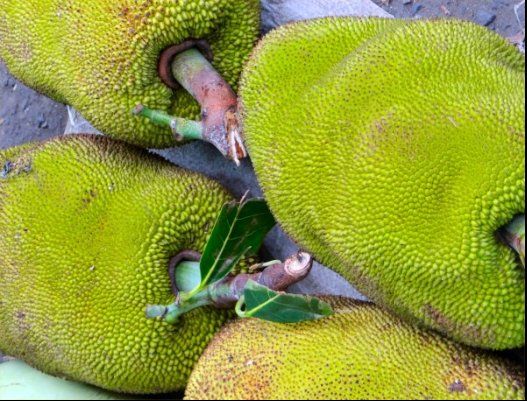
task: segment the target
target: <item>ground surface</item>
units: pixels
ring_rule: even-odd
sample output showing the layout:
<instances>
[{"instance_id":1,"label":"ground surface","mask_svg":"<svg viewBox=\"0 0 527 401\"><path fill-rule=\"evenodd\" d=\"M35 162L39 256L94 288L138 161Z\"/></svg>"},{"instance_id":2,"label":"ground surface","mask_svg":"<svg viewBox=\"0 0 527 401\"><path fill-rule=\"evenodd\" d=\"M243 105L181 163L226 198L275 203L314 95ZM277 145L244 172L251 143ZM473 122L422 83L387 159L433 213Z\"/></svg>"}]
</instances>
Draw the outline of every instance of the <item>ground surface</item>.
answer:
<instances>
[{"instance_id":1,"label":"ground surface","mask_svg":"<svg viewBox=\"0 0 527 401\"><path fill-rule=\"evenodd\" d=\"M44 139L64 133L68 118L68 114L65 107L29 89L9 75L5 67L0 60L0 149L10 147L30 141ZM457 17L477 22L490 28L507 37L511 37L522 33L525 24L524 17L525 5L518 0L424 0L420 1L402 0L374 0L375 3L396 17L405 18L420 18ZM203 173L218 180L239 197L249 188L253 196L261 195L250 162L245 162L240 169L234 169L233 165L224 161L210 146L200 143L194 143L182 148L160 152L163 156L177 164ZM369 15L383 15L381 11L366 0L262 0L264 4L264 32L272 27L306 15L316 17L333 14L345 15L348 9L353 14L362 8ZM329 271L320 265L316 265L313 274L303 283L295 288L297 292L328 293L339 295L360 296L356 291L334 273ZM269 254L276 258L283 258L295 252L295 245L281 230L276 229L266 242Z\"/></svg>"},{"instance_id":2,"label":"ground surface","mask_svg":"<svg viewBox=\"0 0 527 401\"><path fill-rule=\"evenodd\" d=\"M524 11L525 7L520 0L423 0L419 1L407 0L372 0L397 18L451 18L453 17L473 21L482 25L485 25L506 37L514 36L523 30L525 22L524 17ZM517 12L515 12L515 6L517 6Z\"/></svg>"}]
</instances>

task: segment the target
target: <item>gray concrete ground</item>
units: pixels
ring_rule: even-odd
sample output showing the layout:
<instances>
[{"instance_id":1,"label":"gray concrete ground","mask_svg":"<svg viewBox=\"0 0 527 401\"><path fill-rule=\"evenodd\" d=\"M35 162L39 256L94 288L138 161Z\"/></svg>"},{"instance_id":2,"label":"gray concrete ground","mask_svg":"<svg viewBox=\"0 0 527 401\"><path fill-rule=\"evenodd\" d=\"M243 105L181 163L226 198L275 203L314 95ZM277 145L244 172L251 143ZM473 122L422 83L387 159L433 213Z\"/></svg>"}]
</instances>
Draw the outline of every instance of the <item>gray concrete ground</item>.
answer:
<instances>
[{"instance_id":1,"label":"gray concrete ground","mask_svg":"<svg viewBox=\"0 0 527 401\"><path fill-rule=\"evenodd\" d=\"M473 21L494 30L504 36L509 37L516 35L524 29L525 24L524 15L525 5L521 6L522 0L372 0L377 4L381 6L397 18L458 18ZM517 4L517 12L514 10Z\"/></svg>"}]
</instances>

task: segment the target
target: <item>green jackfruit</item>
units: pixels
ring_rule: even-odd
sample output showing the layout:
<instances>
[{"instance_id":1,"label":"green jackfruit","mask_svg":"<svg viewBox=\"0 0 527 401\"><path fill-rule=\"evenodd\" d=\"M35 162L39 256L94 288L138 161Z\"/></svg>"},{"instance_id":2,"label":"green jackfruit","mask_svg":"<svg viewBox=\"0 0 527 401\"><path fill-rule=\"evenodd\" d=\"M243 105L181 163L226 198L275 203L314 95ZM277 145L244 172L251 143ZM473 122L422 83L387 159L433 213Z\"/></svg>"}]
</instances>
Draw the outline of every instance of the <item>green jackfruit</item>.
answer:
<instances>
[{"instance_id":1,"label":"green jackfruit","mask_svg":"<svg viewBox=\"0 0 527 401\"><path fill-rule=\"evenodd\" d=\"M455 339L471 345L498 349L518 347L525 342L525 271L517 261L515 253L496 238L496 231L525 211L525 85L523 56L502 38L484 28L463 21L411 21L374 19L330 18L289 25L268 35L257 48L243 75L240 92L248 147L260 182L273 213L284 229L321 262L336 269L372 300L412 320L446 333Z\"/></svg>"},{"instance_id":2,"label":"green jackfruit","mask_svg":"<svg viewBox=\"0 0 527 401\"><path fill-rule=\"evenodd\" d=\"M293 325L275 324L254 319L237 321L227 325L214 337L193 371L186 392L187 399L524 399L524 373L521 368L497 357L485 354L445 339L435 333L417 329L372 304L343 299L330 299L336 314L326 319Z\"/></svg>"},{"instance_id":3,"label":"green jackfruit","mask_svg":"<svg viewBox=\"0 0 527 401\"><path fill-rule=\"evenodd\" d=\"M215 332L231 315L227 312L203 308L187 313L175 326L156 320L148 320L145 313L147 305L174 303L167 269L170 258L183 250L201 251L223 204L232 198L219 185L197 174L187 172L141 150L98 136L63 137L41 144L32 144L0 152L0 232L0 350L23 360L47 373L121 392L138 393L170 392L184 388L192 367Z\"/></svg>"},{"instance_id":4,"label":"green jackfruit","mask_svg":"<svg viewBox=\"0 0 527 401\"><path fill-rule=\"evenodd\" d=\"M116 394L108 393L100 389L82 384L68 381L47 375L30 367L21 361L12 361L0 364L0 400L111 400L127 400L132 398Z\"/></svg>"},{"instance_id":5,"label":"green jackfruit","mask_svg":"<svg viewBox=\"0 0 527 401\"><path fill-rule=\"evenodd\" d=\"M139 1L133 0L108 1L104 0L35 0L0 0L0 58L4 59L11 73L33 88L61 102L70 104L80 111L96 128L109 135L145 147L168 147L177 145L169 127L161 128L146 120L133 116L131 111L138 103L182 117L199 119L200 107L184 89L172 90L162 82L158 75L158 60L164 49L191 39L207 40L213 54L213 64L231 86L236 89L239 75L259 33L259 0L190 0L186 1L160 0Z\"/></svg>"}]
</instances>

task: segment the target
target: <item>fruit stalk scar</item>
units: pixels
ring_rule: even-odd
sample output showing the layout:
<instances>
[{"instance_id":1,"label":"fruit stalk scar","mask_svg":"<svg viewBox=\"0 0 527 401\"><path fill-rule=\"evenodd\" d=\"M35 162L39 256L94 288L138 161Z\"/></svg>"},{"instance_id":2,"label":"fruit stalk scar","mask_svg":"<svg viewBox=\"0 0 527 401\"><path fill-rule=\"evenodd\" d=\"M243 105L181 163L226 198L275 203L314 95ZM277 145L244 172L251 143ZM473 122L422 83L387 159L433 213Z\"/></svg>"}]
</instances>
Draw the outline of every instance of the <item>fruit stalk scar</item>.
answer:
<instances>
[{"instance_id":1,"label":"fruit stalk scar","mask_svg":"<svg viewBox=\"0 0 527 401\"><path fill-rule=\"evenodd\" d=\"M178 289L176 302L168 306L155 305L147 307L147 318L162 318L172 324L176 323L180 316L194 309L204 306L212 306L218 309L232 309L243 295L247 283L250 279L274 291L284 291L289 287L305 278L309 273L313 265L313 257L306 253L301 252L290 257L283 263L275 263L267 267L262 272L242 274L227 277L188 299L182 299ZM185 275L200 275L199 262L195 262L194 269L186 269ZM179 275L178 280L183 279L187 282L198 281L195 277L185 277ZM170 266L174 260L181 260L186 259L178 254L171 260ZM179 283L174 283L173 287L177 288ZM171 274L172 279L175 274Z\"/></svg>"},{"instance_id":2,"label":"fruit stalk scar","mask_svg":"<svg viewBox=\"0 0 527 401\"><path fill-rule=\"evenodd\" d=\"M194 47L168 57L161 55L161 64L170 63L170 70L175 80L197 100L201 107L202 113L202 122L197 122L170 116L164 113L148 109L142 105L138 105L133 113L145 117L157 124L170 126L177 140L181 141L187 139L200 139L211 143L226 157L233 160L236 164L240 164L240 159L245 158L247 154L241 137L237 112L237 97L233 90L220 74L216 71L207 58L198 48ZM166 70L160 65L160 71ZM171 52L170 48L165 52Z\"/></svg>"},{"instance_id":3,"label":"fruit stalk scar","mask_svg":"<svg viewBox=\"0 0 527 401\"><path fill-rule=\"evenodd\" d=\"M502 230L502 234L507 244L517 252L519 256L523 266L525 269L525 215L523 214L515 217L513 221Z\"/></svg>"}]
</instances>

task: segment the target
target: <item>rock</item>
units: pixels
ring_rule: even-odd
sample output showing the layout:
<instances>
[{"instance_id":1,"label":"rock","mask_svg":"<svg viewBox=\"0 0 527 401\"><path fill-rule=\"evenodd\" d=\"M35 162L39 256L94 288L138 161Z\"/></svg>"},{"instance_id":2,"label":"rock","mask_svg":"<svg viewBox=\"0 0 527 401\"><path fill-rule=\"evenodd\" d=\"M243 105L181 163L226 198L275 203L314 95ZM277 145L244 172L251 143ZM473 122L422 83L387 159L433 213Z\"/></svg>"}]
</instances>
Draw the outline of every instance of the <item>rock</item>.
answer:
<instances>
[{"instance_id":1,"label":"rock","mask_svg":"<svg viewBox=\"0 0 527 401\"><path fill-rule=\"evenodd\" d=\"M423 5L419 4L414 4L412 7L412 16L416 16L419 11L423 8Z\"/></svg>"},{"instance_id":2,"label":"rock","mask_svg":"<svg viewBox=\"0 0 527 401\"><path fill-rule=\"evenodd\" d=\"M44 115L42 113L38 115L37 119L38 127L41 128L48 128L49 126Z\"/></svg>"},{"instance_id":3,"label":"rock","mask_svg":"<svg viewBox=\"0 0 527 401\"><path fill-rule=\"evenodd\" d=\"M21 108L22 111L26 111L29 106L29 99L27 98L26 97L23 101Z\"/></svg>"},{"instance_id":4,"label":"rock","mask_svg":"<svg viewBox=\"0 0 527 401\"><path fill-rule=\"evenodd\" d=\"M496 14L489 12L485 10L478 10L475 14L474 21L478 24L485 26L487 26L491 24L496 18Z\"/></svg>"}]
</instances>

